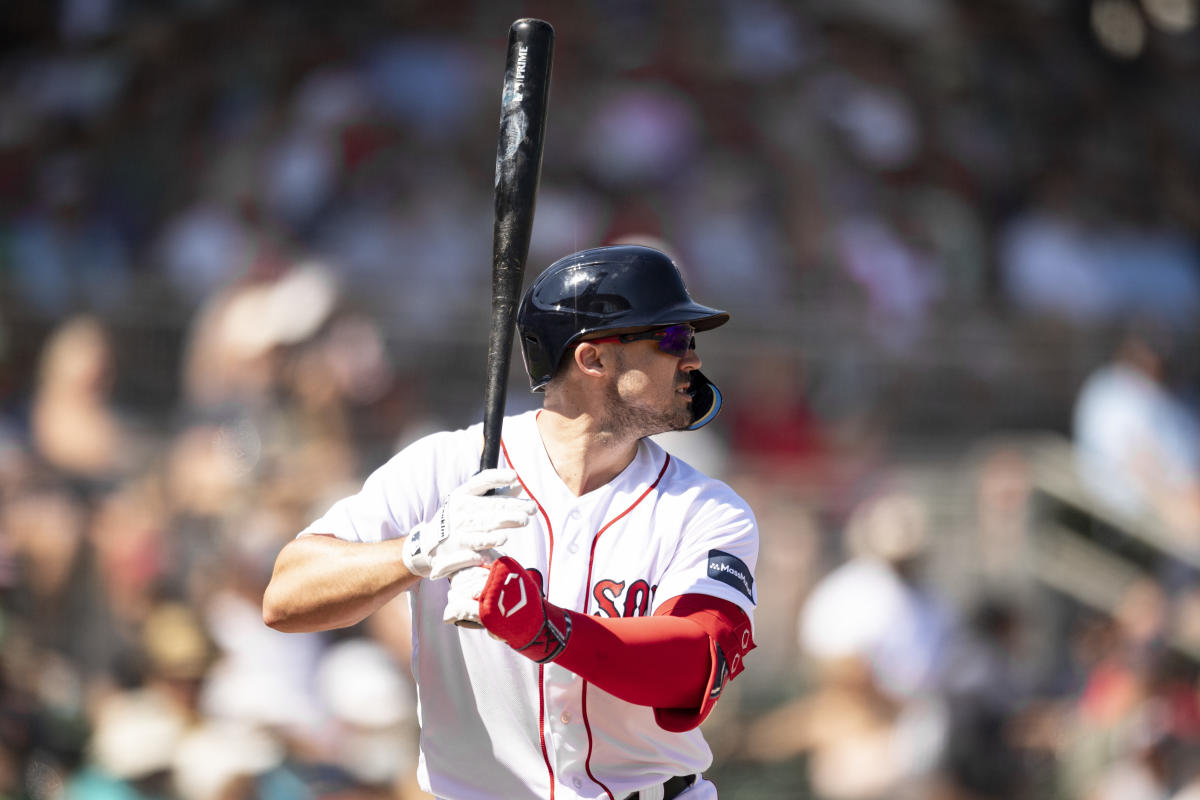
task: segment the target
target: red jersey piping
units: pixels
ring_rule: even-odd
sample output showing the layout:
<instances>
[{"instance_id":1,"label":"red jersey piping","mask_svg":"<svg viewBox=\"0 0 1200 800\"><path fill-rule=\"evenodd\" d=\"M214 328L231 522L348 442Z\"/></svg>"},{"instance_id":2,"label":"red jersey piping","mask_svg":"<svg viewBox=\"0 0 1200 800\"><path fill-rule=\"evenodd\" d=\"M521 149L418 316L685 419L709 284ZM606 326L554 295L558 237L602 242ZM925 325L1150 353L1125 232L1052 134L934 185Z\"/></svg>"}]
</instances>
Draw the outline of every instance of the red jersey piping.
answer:
<instances>
[{"instance_id":1,"label":"red jersey piping","mask_svg":"<svg viewBox=\"0 0 1200 800\"><path fill-rule=\"evenodd\" d=\"M667 454L663 466L654 481L631 505L600 528L593 538L589 555L589 562L585 590L584 614L587 614L591 598L591 578L596 547L600 536L614 524L633 510L648 495L659 485L670 463L671 457ZM603 789L610 800L615 800L613 793L595 777L591 770L590 761L593 749L593 737L587 710L587 697L588 683L584 681L581 694L581 702L583 719L588 742L588 749L584 764L586 773L590 779Z\"/></svg>"},{"instance_id":2,"label":"red jersey piping","mask_svg":"<svg viewBox=\"0 0 1200 800\"><path fill-rule=\"evenodd\" d=\"M550 792L549 799L554 800L555 795L556 780L546 741L545 728L545 711L546 705L544 683L544 665L539 665L538 671L539 721L539 738L542 753L549 777ZM517 472L517 478L525 492L535 503L545 523L549 538L546 575L544 581L543 591L548 594L549 581L553 555L553 529L548 516L545 510ZM516 472L516 468L508 454L503 438L500 443L507 464Z\"/></svg>"}]
</instances>

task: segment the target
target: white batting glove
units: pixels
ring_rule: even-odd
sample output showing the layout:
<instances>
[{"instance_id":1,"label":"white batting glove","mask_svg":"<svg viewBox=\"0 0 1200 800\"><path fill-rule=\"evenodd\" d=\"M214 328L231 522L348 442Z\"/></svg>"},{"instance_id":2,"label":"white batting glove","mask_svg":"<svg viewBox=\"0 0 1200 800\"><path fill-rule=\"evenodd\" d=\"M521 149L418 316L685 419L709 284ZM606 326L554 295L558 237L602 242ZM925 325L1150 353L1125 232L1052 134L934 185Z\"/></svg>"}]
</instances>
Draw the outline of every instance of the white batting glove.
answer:
<instances>
[{"instance_id":1,"label":"white batting glove","mask_svg":"<svg viewBox=\"0 0 1200 800\"><path fill-rule=\"evenodd\" d=\"M489 491L516 488L519 484L515 471L504 469L491 469L482 471L451 492L432 519L415 527L405 541L402 558L410 572L425 578L438 579L465 568L484 564L488 560L483 552L506 543L511 530L526 526L536 511L536 504L531 500L501 494L487 495Z\"/></svg>"},{"instance_id":2,"label":"white batting glove","mask_svg":"<svg viewBox=\"0 0 1200 800\"><path fill-rule=\"evenodd\" d=\"M473 566L454 573L450 580L450 588L443 616L444 622L457 624L464 622L474 623L477 627L482 627L480 616L480 604L479 597L490 575L490 568L483 566Z\"/></svg>"}]
</instances>

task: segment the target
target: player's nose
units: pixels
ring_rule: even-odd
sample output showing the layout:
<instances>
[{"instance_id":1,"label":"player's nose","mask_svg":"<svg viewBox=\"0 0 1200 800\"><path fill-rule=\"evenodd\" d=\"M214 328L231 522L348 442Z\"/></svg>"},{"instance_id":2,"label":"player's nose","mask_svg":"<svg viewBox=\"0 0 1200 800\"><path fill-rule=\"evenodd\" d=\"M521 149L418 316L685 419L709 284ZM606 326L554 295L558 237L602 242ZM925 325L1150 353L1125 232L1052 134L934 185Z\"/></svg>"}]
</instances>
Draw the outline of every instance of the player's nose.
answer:
<instances>
[{"instance_id":1,"label":"player's nose","mask_svg":"<svg viewBox=\"0 0 1200 800\"><path fill-rule=\"evenodd\" d=\"M698 369L702 366L702 361L698 354L697 350L693 347L688 350L681 358L680 365L680 370L689 371Z\"/></svg>"}]
</instances>

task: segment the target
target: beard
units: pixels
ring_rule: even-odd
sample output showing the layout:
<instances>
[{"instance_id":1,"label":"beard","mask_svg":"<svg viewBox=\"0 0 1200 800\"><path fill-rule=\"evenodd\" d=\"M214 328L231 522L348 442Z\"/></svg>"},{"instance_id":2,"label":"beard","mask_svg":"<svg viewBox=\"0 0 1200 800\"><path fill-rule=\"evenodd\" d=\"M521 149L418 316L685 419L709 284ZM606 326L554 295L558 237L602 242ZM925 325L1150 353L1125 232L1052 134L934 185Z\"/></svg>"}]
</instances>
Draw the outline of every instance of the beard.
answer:
<instances>
[{"instance_id":1,"label":"beard","mask_svg":"<svg viewBox=\"0 0 1200 800\"><path fill-rule=\"evenodd\" d=\"M604 428L618 439L640 438L666 432L686 429L692 422L691 402L683 403L682 400L668 408L647 408L631 405L621 397L615 381L606 387L604 408L605 420Z\"/></svg>"}]
</instances>

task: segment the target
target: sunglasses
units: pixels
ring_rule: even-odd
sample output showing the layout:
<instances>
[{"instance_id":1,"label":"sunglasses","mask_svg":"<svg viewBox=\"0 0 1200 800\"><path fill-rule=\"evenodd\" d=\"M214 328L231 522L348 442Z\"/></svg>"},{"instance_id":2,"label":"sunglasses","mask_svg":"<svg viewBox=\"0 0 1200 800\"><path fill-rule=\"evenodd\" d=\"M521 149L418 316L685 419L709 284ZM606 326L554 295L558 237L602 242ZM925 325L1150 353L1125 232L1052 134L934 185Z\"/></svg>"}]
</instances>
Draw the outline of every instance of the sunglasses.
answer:
<instances>
[{"instance_id":1,"label":"sunglasses","mask_svg":"<svg viewBox=\"0 0 1200 800\"><path fill-rule=\"evenodd\" d=\"M643 340L654 340L661 351L675 357L682 357L695 347L695 330L692 325L684 323L642 332L632 333L587 340L593 343L616 342L626 343Z\"/></svg>"}]
</instances>

